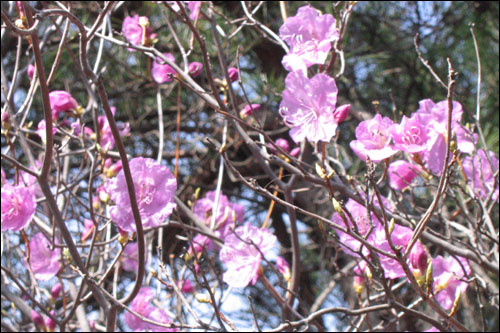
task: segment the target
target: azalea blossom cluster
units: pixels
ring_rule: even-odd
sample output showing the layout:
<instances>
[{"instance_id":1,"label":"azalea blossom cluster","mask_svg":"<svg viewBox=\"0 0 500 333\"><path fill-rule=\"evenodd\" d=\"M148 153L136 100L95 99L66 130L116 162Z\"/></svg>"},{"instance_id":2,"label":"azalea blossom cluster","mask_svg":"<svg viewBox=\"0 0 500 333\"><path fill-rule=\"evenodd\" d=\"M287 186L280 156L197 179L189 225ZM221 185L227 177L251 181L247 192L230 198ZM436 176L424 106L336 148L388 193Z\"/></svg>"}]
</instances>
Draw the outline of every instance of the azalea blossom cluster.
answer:
<instances>
[{"instance_id":1,"label":"azalea blossom cluster","mask_svg":"<svg viewBox=\"0 0 500 333\"><path fill-rule=\"evenodd\" d=\"M244 208L242 205L229 202L228 197L220 193L218 199L216 191L210 191L201 199L197 200L193 207L194 214L203 221L213 230L215 235L225 242L219 253L220 260L226 265L227 269L223 276L223 281L233 287L240 288L245 287L250 283L255 284L258 279L262 255L266 255L273 248L277 238L267 229L260 229L247 223L235 228L236 224L241 224L244 220ZM191 253L201 253L206 250L215 250L215 245L211 239L207 236L200 234L193 237L193 245L190 250Z\"/></svg>"},{"instance_id":2,"label":"azalea blossom cluster","mask_svg":"<svg viewBox=\"0 0 500 333\"><path fill-rule=\"evenodd\" d=\"M459 257L450 257L444 258L440 256L430 259L427 249L418 241L413 247L406 263L411 268L414 275L419 283L424 283L430 268L433 279L433 293L437 301L443 308L450 310L456 299L467 290L468 283L462 280L472 272L466 259ZM383 224L373 212L368 212L364 206L350 198L344 207L350 213L345 215L343 211L335 213L332 217L332 221L336 224L343 227L348 225L350 233L337 230L340 245L344 252L356 258L367 258L377 249L395 255L389 243L386 231ZM386 279L394 279L406 277L406 273L398 260L389 257L382 254L376 253ZM410 228L394 224L389 232L392 244L404 252L413 233ZM354 288L359 294L364 288L364 284L370 280L372 273L366 261L362 261L355 268ZM384 209L395 209L388 201L382 199ZM353 236L352 233L356 234L358 237Z\"/></svg>"},{"instance_id":3,"label":"azalea blossom cluster","mask_svg":"<svg viewBox=\"0 0 500 333\"><path fill-rule=\"evenodd\" d=\"M315 143L320 141L329 142L335 134L339 123L346 119L351 105L336 107L338 91L335 80L325 73L319 73L309 79L307 75L307 68L315 64L323 65L334 41L338 40L339 36L336 26L336 21L331 14L319 15L318 11L309 6L300 7L296 16L290 17L286 20L280 29L280 36L290 47L290 51L283 59L284 68L290 71L285 80L285 89L282 94L282 100L279 110L286 125L291 127L290 135L297 144L305 139Z\"/></svg>"},{"instance_id":4,"label":"azalea blossom cluster","mask_svg":"<svg viewBox=\"0 0 500 333\"><path fill-rule=\"evenodd\" d=\"M492 200L498 200L498 184L494 190L495 179L494 175L498 167L498 159L493 152L487 152L479 148L473 159L470 154L474 153L477 139L477 135L461 124L463 110L461 104L457 102L452 103L451 127L452 135L457 139L447 138L447 125L448 101L442 101L435 104L430 98L419 102L419 109L409 117L404 116L399 124L394 123L391 119L377 114L374 118L363 121L356 128L356 139L349 143L352 149L361 160L368 160L377 163L383 160L387 160L399 152L405 152L409 157L410 162L403 160L397 160L391 163L388 168L389 183L391 187L397 190L401 190L409 186L416 176L432 173L439 176L442 172L445 160L448 140L455 140L456 149L463 154L467 154L463 160L463 171L467 178L466 181L470 184L477 195L484 199L492 192Z\"/></svg>"}]
</instances>

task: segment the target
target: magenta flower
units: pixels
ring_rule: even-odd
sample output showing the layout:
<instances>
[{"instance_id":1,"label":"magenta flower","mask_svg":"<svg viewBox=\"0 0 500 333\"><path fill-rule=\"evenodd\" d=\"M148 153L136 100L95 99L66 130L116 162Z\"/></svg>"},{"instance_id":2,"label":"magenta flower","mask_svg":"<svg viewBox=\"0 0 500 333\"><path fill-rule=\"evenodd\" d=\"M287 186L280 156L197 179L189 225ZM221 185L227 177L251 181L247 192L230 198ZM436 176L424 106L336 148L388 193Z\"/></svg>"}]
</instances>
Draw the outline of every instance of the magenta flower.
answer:
<instances>
[{"instance_id":1,"label":"magenta flower","mask_svg":"<svg viewBox=\"0 0 500 333\"><path fill-rule=\"evenodd\" d=\"M200 9L201 9L202 1L185 1L183 2L187 8L190 12L189 18L194 21L195 20L196 20L199 15ZM171 7L175 12L179 12L180 8L176 1L168 1L168 2Z\"/></svg>"},{"instance_id":2,"label":"magenta flower","mask_svg":"<svg viewBox=\"0 0 500 333\"><path fill-rule=\"evenodd\" d=\"M290 155L293 157L295 157L295 158L299 156L300 152L300 147L296 147L294 148L290 151Z\"/></svg>"},{"instance_id":3,"label":"magenta flower","mask_svg":"<svg viewBox=\"0 0 500 333\"><path fill-rule=\"evenodd\" d=\"M152 71L152 75L154 80L159 84L167 82L172 82L173 80L172 76L175 76L176 72L171 66L163 62L162 58L158 58L153 62ZM163 55L171 61L175 63L175 59L173 55L169 53L163 53Z\"/></svg>"},{"instance_id":4,"label":"magenta flower","mask_svg":"<svg viewBox=\"0 0 500 333\"><path fill-rule=\"evenodd\" d=\"M27 187L22 185L14 186L11 185L7 182L5 182L1 191L1 232L8 230L18 231L26 227L31 221L36 211L37 205L35 199L34 191L32 187Z\"/></svg>"},{"instance_id":5,"label":"magenta flower","mask_svg":"<svg viewBox=\"0 0 500 333\"><path fill-rule=\"evenodd\" d=\"M276 237L267 229L262 229L255 227L248 223L236 229L224 239L225 243L219 254L220 260L227 265L227 270L223 276L223 281L233 288L245 288L250 282L254 285L258 278L260 265L262 258L261 253L265 255L272 249L276 241Z\"/></svg>"},{"instance_id":6,"label":"magenta flower","mask_svg":"<svg viewBox=\"0 0 500 333\"><path fill-rule=\"evenodd\" d=\"M280 105L280 113L284 120L285 124L291 127L290 135L297 144L306 138L312 142L322 141L327 142L335 135L338 123L335 115L338 90L334 79L322 73L316 74L313 78L309 79L299 72L292 72L287 75L285 82L286 89L283 92L283 99Z\"/></svg>"},{"instance_id":7,"label":"magenta flower","mask_svg":"<svg viewBox=\"0 0 500 333\"><path fill-rule=\"evenodd\" d=\"M429 137L428 138L426 126L420 119L419 115L415 115L411 118L403 117L401 124L394 124L390 129L394 142L395 149L396 148L411 154L418 153L426 150Z\"/></svg>"},{"instance_id":8,"label":"magenta flower","mask_svg":"<svg viewBox=\"0 0 500 333\"><path fill-rule=\"evenodd\" d=\"M203 69L203 64L199 62L191 62L190 64L189 62L188 68L189 74L194 78L198 77L201 73Z\"/></svg>"},{"instance_id":9,"label":"magenta flower","mask_svg":"<svg viewBox=\"0 0 500 333\"><path fill-rule=\"evenodd\" d=\"M146 287L142 287L139 292L130 305L130 308L142 316L153 321L164 324L168 324L173 323L166 313L163 309L159 309L151 305L154 295L152 289ZM133 314L127 311L125 314L125 321L131 330L136 331L168 332L176 332L177 328L167 328L148 323L139 318Z\"/></svg>"},{"instance_id":10,"label":"magenta flower","mask_svg":"<svg viewBox=\"0 0 500 333\"><path fill-rule=\"evenodd\" d=\"M357 127L355 131L356 137L357 140L353 140L349 145L361 160L366 161L367 156L372 162L379 162L390 157L399 151L390 145L391 139L391 135L389 129L393 125L393 121L387 117L383 117L378 113L374 118L361 122Z\"/></svg>"},{"instance_id":11,"label":"magenta flower","mask_svg":"<svg viewBox=\"0 0 500 333\"><path fill-rule=\"evenodd\" d=\"M391 187L397 190L401 190L405 188L410 185L414 178L417 177L420 171L420 167L403 160L397 160L399 161L392 162L389 166L388 171L389 183Z\"/></svg>"},{"instance_id":12,"label":"magenta flower","mask_svg":"<svg viewBox=\"0 0 500 333\"><path fill-rule=\"evenodd\" d=\"M437 256L432 260L433 268L433 276L434 282L433 287L436 301L445 309L449 310L452 308L453 304L459 293L464 294L468 286L467 282L461 280L471 273L470 267L466 259L458 256L458 260L450 256L445 259L441 256Z\"/></svg>"},{"instance_id":13,"label":"magenta flower","mask_svg":"<svg viewBox=\"0 0 500 333\"><path fill-rule=\"evenodd\" d=\"M332 47L332 42L339 38L339 34L336 28L336 21L333 16L329 14L319 15L317 10L309 6L304 6L299 8L296 16L290 17L284 22L279 31L280 36L290 47L289 53L284 57L283 62L287 70L297 70L293 64L302 61L307 68L314 64L324 64L329 52ZM289 57L297 59L289 62Z\"/></svg>"},{"instance_id":14,"label":"magenta flower","mask_svg":"<svg viewBox=\"0 0 500 333\"><path fill-rule=\"evenodd\" d=\"M98 123L101 136L101 144L104 150L114 149L115 141L109 123L106 116L98 116ZM130 125L127 121L126 123L117 123L117 128L118 126L120 137L130 136ZM112 106L111 109L113 116L116 112L116 108Z\"/></svg>"},{"instance_id":15,"label":"magenta flower","mask_svg":"<svg viewBox=\"0 0 500 333\"><path fill-rule=\"evenodd\" d=\"M241 110L240 111L240 116L243 120L244 119L248 116L256 112L260 109L261 105L259 104L252 104L248 105L248 104Z\"/></svg>"},{"instance_id":16,"label":"magenta flower","mask_svg":"<svg viewBox=\"0 0 500 333\"><path fill-rule=\"evenodd\" d=\"M53 332L54 331L56 327L56 323L49 317L48 316L45 320L45 324L49 332ZM52 316L56 317L56 312L53 310L51 310L50 313Z\"/></svg>"},{"instance_id":17,"label":"magenta flower","mask_svg":"<svg viewBox=\"0 0 500 333\"><path fill-rule=\"evenodd\" d=\"M385 277L389 279L393 279L406 276L405 272L398 261L390 258L383 255L379 255L380 263L384 271ZM409 228L395 224L391 236L391 240L396 247L400 247L404 251L413 233L413 231ZM381 250L394 254L387 239L386 233L381 223L374 231L374 237L372 245Z\"/></svg>"},{"instance_id":18,"label":"magenta flower","mask_svg":"<svg viewBox=\"0 0 500 333\"><path fill-rule=\"evenodd\" d=\"M38 280L47 281L57 274L61 267L59 260L60 258L61 248L55 248L50 250L51 245L48 239L40 232L33 236L29 242L30 250L30 265L35 276Z\"/></svg>"},{"instance_id":19,"label":"magenta flower","mask_svg":"<svg viewBox=\"0 0 500 333\"><path fill-rule=\"evenodd\" d=\"M463 169L470 185L475 193L485 200L491 191L495 190L492 196L492 200L498 200L499 196L499 190L498 183L495 189L493 189L495 182L495 174L499 168L499 160L492 151L487 152L492 163L491 165L484 150L480 149L473 157L466 156L463 161Z\"/></svg>"},{"instance_id":20,"label":"magenta flower","mask_svg":"<svg viewBox=\"0 0 500 333\"><path fill-rule=\"evenodd\" d=\"M52 116L53 120L56 120L61 112L66 111L77 110L78 104L75 99L71 95L71 94L65 91L53 91L49 93L49 98L50 104L52 111Z\"/></svg>"},{"instance_id":21,"label":"magenta flower","mask_svg":"<svg viewBox=\"0 0 500 333\"><path fill-rule=\"evenodd\" d=\"M231 82L238 80L239 76L238 69L233 67L232 67L228 69L228 75Z\"/></svg>"},{"instance_id":22,"label":"magenta flower","mask_svg":"<svg viewBox=\"0 0 500 333\"><path fill-rule=\"evenodd\" d=\"M137 14L131 17L127 17L123 20L122 27L122 33L127 40L132 44L138 46L145 45L149 45L150 41L156 38L156 34L152 34L149 25L149 19L144 16L139 17L140 16ZM129 48L129 51L134 51L133 49Z\"/></svg>"},{"instance_id":23,"label":"magenta flower","mask_svg":"<svg viewBox=\"0 0 500 333\"><path fill-rule=\"evenodd\" d=\"M195 291L195 289L192 284L190 280L179 280L177 285L181 290L182 293L194 293Z\"/></svg>"},{"instance_id":24,"label":"magenta flower","mask_svg":"<svg viewBox=\"0 0 500 333\"><path fill-rule=\"evenodd\" d=\"M121 259L122 261L122 267L125 271L132 272L136 272L138 269L138 243L136 242L134 243L128 243L124 249Z\"/></svg>"},{"instance_id":25,"label":"magenta flower","mask_svg":"<svg viewBox=\"0 0 500 333\"><path fill-rule=\"evenodd\" d=\"M142 221L143 227L154 227L158 226L168 218L176 206L174 200L175 192L177 188L177 181L167 167L163 166L149 158L138 157L133 159L129 162L130 169L134 185L137 203ZM129 195L123 170L121 170L116 177L110 180L106 186L106 190L116 205L110 208L110 215L113 221L122 229L129 232L136 232L136 229L131 207Z\"/></svg>"}]
</instances>

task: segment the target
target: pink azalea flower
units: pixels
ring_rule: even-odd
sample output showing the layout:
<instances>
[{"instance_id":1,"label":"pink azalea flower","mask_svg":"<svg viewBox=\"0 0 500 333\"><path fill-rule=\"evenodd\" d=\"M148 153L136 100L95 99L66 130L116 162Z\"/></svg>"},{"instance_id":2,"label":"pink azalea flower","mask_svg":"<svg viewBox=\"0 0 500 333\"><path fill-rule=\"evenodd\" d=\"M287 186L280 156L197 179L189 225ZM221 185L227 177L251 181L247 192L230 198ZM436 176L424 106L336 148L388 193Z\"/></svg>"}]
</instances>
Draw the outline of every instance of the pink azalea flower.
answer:
<instances>
[{"instance_id":1,"label":"pink azalea flower","mask_svg":"<svg viewBox=\"0 0 500 333\"><path fill-rule=\"evenodd\" d=\"M289 66L285 65L296 61L289 62L287 58L290 56L301 59L307 68L314 64L324 64L329 52L332 47L332 42L339 38L339 34L336 28L336 21L333 16L329 14L319 15L318 11L310 6L304 6L299 8L296 16L289 17L281 27L279 31L280 37L291 47L288 55L284 57L283 62L287 70L291 70L293 66Z\"/></svg>"},{"instance_id":2,"label":"pink azalea flower","mask_svg":"<svg viewBox=\"0 0 500 333\"><path fill-rule=\"evenodd\" d=\"M223 281L232 287L239 288L245 288L250 282L254 285L258 279L260 265L262 258L261 253L256 249L258 248L264 255L272 249L276 241L276 237L267 229L262 229L255 227L248 223L235 229L233 233L229 234L224 240L224 245L220 252L219 256L221 261L226 264L227 270L223 276Z\"/></svg>"},{"instance_id":3,"label":"pink azalea flower","mask_svg":"<svg viewBox=\"0 0 500 333\"><path fill-rule=\"evenodd\" d=\"M401 190L409 186L414 178L417 177L420 171L420 167L403 160L397 160L399 161L392 162L389 166L388 171L389 183L391 187L397 190Z\"/></svg>"},{"instance_id":4,"label":"pink azalea flower","mask_svg":"<svg viewBox=\"0 0 500 333\"><path fill-rule=\"evenodd\" d=\"M41 314L35 310L31 310L31 318L34 324L38 325L36 326L44 327L45 322Z\"/></svg>"},{"instance_id":5,"label":"pink azalea flower","mask_svg":"<svg viewBox=\"0 0 500 333\"><path fill-rule=\"evenodd\" d=\"M56 323L49 317L48 316L45 320L45 324L49 332L53 332L54 331L56 327ZM52 316L56 317L56 312L53 310L51 310L50 313Z\"/></svg>"},{"instance_id":6,"label":"pink azalea flower","mask_svg":"<svg viewBox=\"0 0 500 333\"><path fill-rule=\"evenodd\" d=\"M427 129L429 138L423 158L429 169L435 174L440 175L442 171L446 155L448 102L445 100L436 104L430 99L419 101L419 109L412 116L419 115L421 124ZM452 131L461 133L460 137L457 136L457 148L463 148L468 151L470 150L470 144L469 139L463 132L460 122L463 112L461 104L457 102L453 102L452 117L452 124L451 122Z\"/></svg>"},{"instance_id":7,"label":"pink azalea flower","mask_svg":"<svg viewBox=\"0 0 500 333\"><path fill-rule=\"evenodd\" d=\"M420 116L416 115L411 118L404 116L400 124L394 124L390 129L394 142L394 147L408 153L418 153L426 150L427 146L428 138L426 126L420 120Z\"/></svg>"},{"instance_id":8,"label":"pink azalea flower","mask_svg":"<svg viewBox=\"0 0 500 333\"><path fill-rule=\"evenodd\" d=\"M157 34L152 34L149 25L149 19L144 16L139 17L140 16L137 14L131 17L127 17L123 20L122 27L122 33L125 38L132 44L138 46L144 45L148 45L151 40L157 37ZM129 48L129 51L136 51L133 49Z\"/></svg>"},{"instance_id":9,"label":"pink azalea flower","mask_svg":"<svg viewBox=\"0 0 500 333\"><path fill-rule=\"evenodd\" d=\"M44 143L46 142L46 124L45 120L40 120L38 124L36 133L37 133ZM56 132L56 128L53 124L52 131L53 136Z\"/></svg>"},{"instance_id":10,"label":"pink azalea flower","mask_svg":"<svg viewBox=\"0 0 500 333\"><path fill-rule=\"evenodd\" d=\"M251 105L246 105L240 112L240 116L243 120L244 119L248 116L256 112L260 109L261 105L259 104L249 104Z\"/></svg>"},{"instance_id":11,"label":"pink azalea flower","mask_svg":"<svg viewBox=\"0 0 500 333\"><path fill-rule=\"evenodd\" d=\"M60 295L62 290L62 286L61 283L57 282L52 288L51 291L51 295L54 300L58 298Z\"/></svg>"},{"instance_id":12,"label":"pink azalea flower","mask_svg":"<svg viewBox=\"0 0 500 333\"><path fill-rule=\"evenodd\" d=\"M32 187L27 187L22 185L14 186L11 185L7 182L5 182L1 191L1 232L8 230L18 231L26 227L31 221L36 211L37 205L35 201L35 196Z\"/></svg>"},{"instance_id":13,"label":"pink azalea flower","mask_svg":"<svg viewBox=\"0 0 500 333\"><path fill-rule=\"evenodd\" d=\"M230 203L227 197L221 193L219 197L215 229L219 229L227 225L233 223L232 216L236 214L236 222L243 222L244 214L244 207L239 204ZM193 213L208 225L212 224L211 223L213 211L215 208L215 203L216 191L210 191L201 199L197 200L193 208Z\"/></svg>"},{"instance_id":14,"label":"pink azalea flower","mask_svg":"<svg viewBox=\"0 0 500 333\"><path fill-rule=\"evenodd\" d=\"M367 242L376 248L392 253L385 231L381 223L374 214L370 214L371 219L371 223L364 206L351 199L349 199L345 206L352 216L357 227L360 235L365 238ZM337 230L341 247L346 253L358 258L360 256L357 252L361 251L365 256L369 255L369 249L358 240L344 232ZM406 275L398 261L382 255L378 255L381 265L384 270L386 278L393 279ZM412 235L412 230L408 228L397 225L395 225L391 235L391 240L395 246L400 246L404 249ZM345 222L339 214L335 213L332 218L332 221L340 226L345 227ZM354 231L353 223L346 213L345 217L351 230ZM392 209L390 203L383 199L383 204L385 209ZM375 200L376 206L379 206L377 200Z\"/></svg>"},{"instance_id":15,"label":"pink azalea flower","mask_svg":"<svg viewBox=\"0 0 500 333\"><path fill-rule=\"evenodd\" d=\"M154 161L153 159L139 157L131 160L129 164L135 190L136 198L144 228L158 226L168 218L176 206L174 200L175 192L177 188L177 182L168 168ZM129 232L136 232L136 229L131 207L129 195L123 170L121 170L116 177L111 179L106 186L106 190L116 205L110 208L110 214L113 221L122 229Z\"/></svg>"},{"instance_id":16,"label":"pink azalea flower","mask_svg":"<svg viewBox=\"0 0 500 333\"><path fill-rule=\"evenodd\" d=\"M35 276L38 280L47 281L57 274L61 267L59 262L60 258L61 248L55 248L50 250L51 245L48 239L40 232L33 236L29 242L30 250L30 265Z\"/></svg>"},{"instance_id":17,"label":"pink azalea flower","mask_svg":"<svg viewBox=\"0 0 500 333\"><path fill-rule=\"evenodd\" d=\"M84 230L82 234L82 242L84 242L92 236L93 232L95 227L91 219L84 219ZM94 199L96 198L95 196Z\"/></svg>"},{"instance_id":18,"label":"pink azalea flower","mask_svg":"<svg viewBox=\"0 0 500 333\"><path fill-rule=\"evenodd\" d=\"M391 139L391 135L389 131L390 127L393 125L393 121L387 117L383 117L378 113L374 118L361 122L357 127L355 131L356 137L357 140L353 140L349 145L361 160L365 161L368 156L372 162L379 162L388 158L397 153L397 149L390 145Z\"/></svg>"},{"instance_id":19,"label":"pink azalea flower","mask_svg":"<svg viewBox=\"0 0 500 333\"><path fill-rule=\"evenodd\" d=\"M338 123L335 115L338 90L334 79L322 73L316 74L313 78L309 79L299 72L292 72L287 75L285 82L286 88L283 92L283 99L280 105L280 113L284 120L285 124L291 127L290 135L297 144L306 138L312 142L322 141L327 142L335 135Z\"/></svg>"},{"instance_id":20,"label":"pink azalea flower","mask_svg":"<svg viewBox=\"0 0 500 333\"><path fill-rule=\"evenodd\" d=\"M203 64L199 62L191 62L190 64L189 62L188 68L189 74L194 78L198 77L202 72L203 68Z\"/></svg>"},{"instance_id":21,"label":"pink azalea flower","mask_svg":"<svg viewBox=\"0 0 500 333\"><path fill-rule=\"evenodd\" d=\"M152 75L154 80L159 84L167 82L172 82L173 80L172 76L175 76L176 72L171 66L163 62L162 58L158 58L153 62L152 71ZM173 62L176 60L173 55L169 53L163 53L164 56Z\"/></svg>"},{"instance_id":22,"label":"pink azalea flower","mask_svg":"<svg viewBox=\"0 0 500 333\"><path fill-rule=\"evenodd\" d=\"M493 191L493 187L495 183L495 179L494 174L498 171L499 165L499 160L492 151L488 152L492 165L489 162L486 154L484 150L480 149L477 154L471 157L469 156L465 157L463 161L463 167L465 174L468 178L468 182L472 187L475 193L479 196L484 199ZM499 189L498 184L492 196L492 200L498 200L499 196Z\"/></svg>"},{"instance_id":23,"label":"pink azalea flower","mask_svg":"<svg viewBox=\"0 0 500 333\"><path fill-rule=\"evenodd\" d=\"M448 310L452 309L453 304L459 293L464 294L468 286L468 282L460 281L472 272L466 259L458 256L458 260L450 256L445 259L441 256L437 256L432 260L433 268L433 276L434 282L433 287L436 301L445 309Z\"/></svg>"},{"instance_id":24,"label":"pink azalea flower","mask_svg":"<svg viewBox=\"0 0 500 333\"><path fill-rule=\"evenodd\" d=\"M138 269L138 243L136 242L134 243L128 243L125 248L122 254L121 261L122 259L122 267L125 271L132 272L136 272Z\"/></svg>"},{"instance_id":25,"label":"pink azalea flower","mask_svg":"<svg viewBox=\"0 0 500 333\"><path fill-rule=\"evenodd\" d=\"M300 147L296 147L294 148L290 151L290 155L293 157L295 157L295 158L299 156L300 152Z\"/></svg>"},{"instance_id":26,"label":"pink azalea flower","mask_svg":"<svg viewBox=\"0 0 500 333\"><path fill-rule=\"evenodd\" d=\"M163 324L168 324L173 323L166 313L163 309L159 309L151 305L152 300L154 296L152 289L146 287L142 287L139 292L130 305L131 309L146 318ZM125 314L125 321L131 330L136 331L168 332L176 332L177 328L167 328L148 323L139 318L133 314L127 311Z\"/></svg>"},{"instance_id":27,"label":"pink azalea flower","mask_svg":"<svg viewBox=\"0 0 500 333\"><path fill-rule=\"evenodd\" d=\"M65 91L53 91L49 93L49 98L50 104L52 111L52 116L53 120L56 120L61 112L65 111L76 110L78 106L78 104L75 99L71 95L71 94Z\"/></svg>"},{"instance_id":28,"label":"pink azalea flower","mask_svg":"<svg viewBox=\"0 0 500 333\"><path fill-rule=\"evenodd\" d=\"M115 140L113 135L108 121L106 116L98 116L98 122L99 130L101 137L101 145L105 151L113 148L115 144ZM121 137L130 136L130 125L128 122L124 123L117 122L117 126ZM84 133L88 136L95 140L96 137L93 131L88 127L84 127ZM110 107L113 116L116 112L116 107Z\"/></svg>"}]
</instances>

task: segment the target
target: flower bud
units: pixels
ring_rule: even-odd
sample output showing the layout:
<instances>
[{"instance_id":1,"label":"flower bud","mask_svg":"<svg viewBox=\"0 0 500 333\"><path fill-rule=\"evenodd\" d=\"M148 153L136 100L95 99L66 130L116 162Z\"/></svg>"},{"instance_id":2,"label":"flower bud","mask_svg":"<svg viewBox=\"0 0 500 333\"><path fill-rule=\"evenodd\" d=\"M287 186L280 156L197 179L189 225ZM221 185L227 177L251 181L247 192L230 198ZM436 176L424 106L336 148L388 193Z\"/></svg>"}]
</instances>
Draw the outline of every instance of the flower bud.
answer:
<instances>
[{"instance_id":1,"label":"flower bud","mask_svg":"<svg viewBox=\"0 0 500 333\"><path fill-rule=\"evenodd\" d=\"M251 105L246 105L240 112L240 116L243 120L244 119L248 116L259 110L261 106L260 104L249 104Z\"/></svg>"},{"instance_id":2,"label":"flower bud","mask_svg":"<svg viewBox=\"0 0 500 333\"><path fill-rule=\"evenodd\" d=\"M232 67L228 69L228 75L231 82L237 81L239 77L238 70L237 68Z\"/></svg>"},{"instance_id":3,"label":"flower bud","mask_svg":"<svg viewBox=\"0 0 500 333\"><path fill-rule=\"evenodd\" d=\"M289 152L290 146L287 140L282 138L280 138L276 140L275 144L286 152Z\"/></svg>"},{"instance_id":4,"label":"flower bud","mask_svg":"<svg viewBox=\"0 0 500 333\"><path fill-rule=\"evenodd\" d=\"M31 310L31 318L35 325L42 327L44 326L44 320L41 314L34 310Z\"/></svg>"},{"instance_id":5,"label":"flower bud","mask_svg":"<svg viewBox=\"0 0 500 333\"><path fill-rule=\"evenodd\" d=\"M47 317L45 321L45 324L48 331L54 331L56 327L56 323L49 317ZM51 312L50 310L50 314L55 317L56 315L55 311L53 309Z\"/></svg>"},{"instance_id":6,"label":"flower bud","mask_svg":"<svg viewBox=\"0 0 500 333\"><path fill-rule=\"evenodd\" d=\"M295 158L299 156L300 152L300 147L296 147L294 148L290 151L290 155L293 157L295 157Z\"/></svg>"},{"instance_id":7,"label":"flower bud","mask_svg":"<svg viewBox=\"0 0 500 333\"><path fill-rule=\"evenodd\" d=\"M60 295L62 290L62 286L61 283L58 282L53 286L51 290L51 294L53 299L57 299Z\"/></svg>"},{"instance_id":8,"label":"flower bud","mask_svg":"<svg viewBox=\"0 0 500 333\"><path fill-rule=\"evenodd\" d=\"M283 258L279 256L276 259L276 263L278 271L282 274L286 282L289 282L291 279L290 267L287 261Z\"/></svg>"},{"instance_id":9,"label":"flower bud","mask_svg":"<svg viewBox=\"0 0 500 333\"><path fill-rule=\"evenodd\" d=\"M424 247L421 243L417 242L413 248L410 254L409 259L411 264L414 269L418 269L422 272L426 271L428 258L427 253Z\"/></svg>"},{"instance_id":10,"label":"flower bud","mask_svg":"<svg viewBox=\"0 0 500 333\"><path fill-rule=\"evenodd\" d=\"M35 70L35 66L31 64L29 64L27 70L27 74L30 80L32 80L34 75Z\"/></svg>"},{"instance_id":11,"label":"flower bud","mask_svg":"<svg viewBox=\"0 0 500 333\"><path fill-rule=\"evenodd\" d=\"M358 295L359 295L363 292L364 288L364 278L361 276L357 275L354 277L353 284L353 288Z\"/></svg>"},{"instance_id":12,"label":"flower bud","mask_svg":"<svg viewBox=\"0 0 500 333\"><path fill-rule=\"evenodd\" d=\"M201 73L203 69L203 64L199 62L192 62L191 64L190 62L188 66L189 74L194 78L198 77Z\"/></svg>"},{"instance_id":13,"label":"flower bud","mask_svg":"<svg viewBox=\"0 0 500 333\"><path fill-rule=\"evenodd\" d=\"M349 104L345 104L347 105L343 105L337 108L334 113L333 116L337 123L340 123L346 119L349 113L351 105Z\"/></svg>"}]
</instances>

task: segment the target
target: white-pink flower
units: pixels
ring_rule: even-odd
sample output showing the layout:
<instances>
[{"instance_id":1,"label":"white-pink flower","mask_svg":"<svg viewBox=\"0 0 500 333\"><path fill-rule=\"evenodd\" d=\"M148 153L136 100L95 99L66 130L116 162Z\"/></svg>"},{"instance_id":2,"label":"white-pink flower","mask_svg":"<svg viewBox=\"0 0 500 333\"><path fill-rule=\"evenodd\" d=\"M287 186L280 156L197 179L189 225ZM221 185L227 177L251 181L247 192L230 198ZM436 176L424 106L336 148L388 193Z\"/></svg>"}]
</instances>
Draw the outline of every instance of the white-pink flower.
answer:
<instances>
[{"instance_id":1,"label":"white-pink flower","mask_svg":"<svg viewBox=\"0 0 500 333\"><path fill-rule=\"evenodd\" d=\"M338 90L334 79L325 74L321 73L317 74L310 79L300 72L292 72L287 75L285 82L286 89L282 93L283 99L280 105L280 113L283 118L286 125L291 127L290 135L297 144L306 138L310 141L315 143L319 141L329 142L331 138L335 135L339 121L345 119L345 115L346 107L336 108Z\"/></svg>"},{"instance_id":2,"label":"white-pink flower","mask_svg":"<svg viewBox=\"0 0 500 333\"><path fill-rule=\"evenodd\" d=\"M280 37L290 46L290 50L283 60L283 64L287 70L296 70L302 66L309 67L314 64L324 64L329 52L332 47L332 42L339 38L339 33L336 27L336 19L330 14L319 15L318 11L310 6L304 6L299 8L296 16L290 17L284 22L279 31Z\"/></svg>"},{"instance_id":3,"label":"white-pink flower","mask_svg":"<svg viewBox=\"0 0 500 333\"><path fill-rule=\"evenodd\" d=\"M142 221L143 227L157 227L169 217L176 205L174 201L175 192L177 188L177 181L167 167L160 164L150 158L146 158L138 157L131 160L129 163L131 174L134 185L137 203ZM129 194L124 174L122 169L115 178L111 179L106 186L106 190L116 205L110 208L110 214L112 219L122 230L130 232L136 232L136 228L130 202Z\"/></svg>"},{"instance_id":4,"label":"white-pink flower","mask_svg":"<svg viewBox=\"0 0 500 333\"><path fill-rule=\"evenodd\" d=\"M223 281L232 287L239 288L244 288L250 283L255 284L258 279L259 273L259 269L262 258L261 252L264 255L272 249L276 241L276 237L268 230L255 227L248 223L235 229L233 233L228 235L224 240L224 245L219 254L221 261L226 264L227 270L223 276Z\"/></svg>"},{"instance_id":5,"label":"white-pink flower","mask_svg":"<svg viewBox=\"0 0 500 333\"><path fill-rule=\"evenodd\" d=\"M152 289L146 287L142 287L139 292L130 305L131 309L147 319L164 324L169 324L172 322L165 311L152 306L151 302L154 296ZM168 332L176 332L177 328L167 328L148 323L139 318L133 314L127 311L125 314L125 321L131 330L136 331Z\"/></svg>"},{"instance_id":6,"label":"white-pink flower","mask_svg":"<svg viewBox=\"0 0 500 333\"><path fill-rule=\"evenodd\" d=\"M433 287L436 300L442 307L448 310L452 308L453 304L459 293L463 295L468 287L468 282L462 281L471 271L470 267L466 259L458 256L458 260L451 256L446 258L446 259L441 256L437 256L432 260L433 268L433 276L434 282Z\"/></svg>"},{"instance_id":7,"label":"white-pink flower","mask_svg":"<svg viewBox=\"0 0 500 333\"><path fill-rule=\"evenodd\" d=\"M29 242L30 250L30 265L36 278L43 281L47 281L56 275L60 269L60 256L61 250L58 248L50 249L51 245L48 239L40 232L33 236Z\"/></svg>"}]
</instances>

